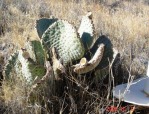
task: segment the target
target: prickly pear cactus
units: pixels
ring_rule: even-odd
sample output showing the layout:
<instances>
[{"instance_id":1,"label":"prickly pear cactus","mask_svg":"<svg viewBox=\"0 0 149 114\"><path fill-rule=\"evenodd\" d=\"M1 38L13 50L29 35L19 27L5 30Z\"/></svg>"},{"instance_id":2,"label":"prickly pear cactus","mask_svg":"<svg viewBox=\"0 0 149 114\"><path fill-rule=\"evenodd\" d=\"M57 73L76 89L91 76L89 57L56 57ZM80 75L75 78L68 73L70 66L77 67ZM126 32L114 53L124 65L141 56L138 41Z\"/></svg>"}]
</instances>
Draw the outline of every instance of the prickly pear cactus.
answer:
<instances>
[{"instance_id":1,"label":"prickly pear cactus","mask_svg":"<svg viewBox=\"0 0 149 114\"><path fill-rule=\"evenodd\" d=\"M96 50L98 50L99 45L104 44L104 53L102 51L101 56L103 56L99 64L98 65L94 65L92 66L97 67L98 71L99 69L103 69L108 66L113 57L113 51L111 43L107 41L103 41L107 39L106 38L102 38L98 39L95 43L94 32L94 26L92 20L92 14L93 13L89 12L82 18L81 23L78 31L79 37L77 34L76 30L71 24L66 21L62 20L52 21L45 19L37 20L40 22L38 23L37 24L37 31L42 40L42 42L44 46L45 49L50 50L54 47L55 48L60 59L63 60L64 65L66 65L71 62L75 61L82 58L84 56L88 61L92 59L95 54L97 53ZM80 64L76 65L72 65L76 67L80 66L84 68L85 68L85 66L81 66ZM42 34L39 34L39 31L42 31ZM75 69L79 69L80 71L80 67ZM98 62L95 60L96 62L94 62L97 63ZM99 50L98 53L100 54ZM92 64L94 64L94 63L93 61ZM47 24L47 25L45 24L46 22ZM91 70L90 68L89 72Z\"/></svg>"},{"instance_id":2,"label":"prickly pear cactus","mask_svg":"<svg viewBox=\"0 0 149 114\"><path fill-rule=\"evenodd\" d=\"M26 46L29 48L25 49L27 48L19 50L11 56L6 65L3 74L6 80L11 78L11 74L13 73L17 75L15 76L22 76L26 78L27 82L31 83L34 79L36 77L40 77L44 75L46 71L44 67L44 52L42 48L41 43L38 41L30 41L32 42L27 42Z\"/></svg>"},{"instance_id":3,"label":"prickly pear cactus","mask_svg":"<svg viewBox=\"0 0 149 114\"><path fill-rule=\"evenodd\" d=\"M81 40L77 34L76 30L71 24L64 20L59 20L54 23L43 33L42 38L43 45L47 48L50 49L53 47L55 47L58 53L58 54L63 61L64 65L66 65L71 62L75 60L77 60L84 56L84 51L85 53L84 47L81 41Z\"/></svg>"},{"instance_id":4,"label":"prickly pear cactus","mask_svg":"<svg viewBox=\"0 0 149 114\"><path fill-rule=\"evenodd\" d=\"M37 32L41 40L41 42L37 41L31 41L27 42L25 48L23 48L12 55L8 62L9 63L5 66L4 75L7 78L9 78L13 72L17 75L21 75L26 78L28 82L32 82L35 78L36 77L42 77L45 73L46 71L44 67L45 59L45 54L48 50L49 58L55 52L56 56L53 56L53 67L54 71L60 70L61 67L65 72L63 65L66 66L74 61L82 59L80 60L82 61L78 64L72 66L76 67L74 68L74 72L77 71L82 71L82 73L86 73L93 70L93 69L98 70L106 68L109 64L113 57L113 51L111 42L105 37L98 38L96 42L94 44L94 27L92 21L92 15L90 11L86 16L83 17L79 28L78 33L74 26L72 25L68 22L64 20L53 19L49 19L45 18L37 20L36 23ZM51 51L53 49L55 50L52 54ZM64 62L59 61L58 59L62 60ZM85 70L80 70L82 69L87 69ZM80 73L81 75L81 72L77 72Z\"/></svg>"}]
</instances>

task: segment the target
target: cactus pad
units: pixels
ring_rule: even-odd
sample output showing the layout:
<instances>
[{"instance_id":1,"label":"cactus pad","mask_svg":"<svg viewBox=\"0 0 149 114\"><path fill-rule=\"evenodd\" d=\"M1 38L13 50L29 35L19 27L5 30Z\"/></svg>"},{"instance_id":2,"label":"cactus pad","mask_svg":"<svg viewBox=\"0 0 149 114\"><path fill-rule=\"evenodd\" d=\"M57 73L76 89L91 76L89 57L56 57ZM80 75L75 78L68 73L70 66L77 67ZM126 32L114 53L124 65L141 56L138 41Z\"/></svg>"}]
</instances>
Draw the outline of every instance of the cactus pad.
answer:
<instances>
[{"instance_id":1,"label":"cactus pad","mask_svg":"<svg viewBox=\"0 0 149 114\"><path fill-rule=\"evenodd\" d=\"M75 60L80 59L84 54L84 47L80 40L80 39L77 34L76 30L71 24L64 20L58 20L58 21L54 23L46 30L42 36L42 41L46 48L51 49L53 47L55 47L58 53L58 54L63 61L64 65L66 65L71 62Z\"/></svg>"},{"instance_id":2,"label":"cactus pad","mask_svg":"<svg viewBox=\"0 0 149 114\"><path fill-rule=\"evenodd\" d=\"M45 57L44 53L45 55L45 53L40 42L35 40L34 41L30 41L26 43L25 48L28 53L29 53L31 59L32 57L33 60L34 61L38 64L43 66L44 65Z\"/></svg>"},{"instance_id":3,"label":"cactus pad","mask_svg":"<svg viewBox=\"0 0 149 114\"><path fill-rule=\"evenodd\" d=\"M42 48L41 43L38 41L30 41L32 42L27 42L26 46L29 48L20 50L16 53L12 55L5 67L4 73L5 79L9 79L9 78L11 75L11 73L15 73L17 77L18 76L22 76L26 78L27 82L31 83L37 75L37 77L39 77L43 76L46 72L45 68L44 67L44 52ZM26 59L25 55L29 56Z\"/></svg>"},{"instance_id":4,"label":"cactus pad","mask_svg":"<svg viewBox=\"0 0 149 114\"><path fill-rule=\"evenodd\" d=\"M57 19L53 19L43 18L36 21L36 26L37 32L40 38L41 38L43 34L47 29L50 25L57 21Z\"/></svg>"},{"instance_id":5,"label":"cactus pad","mask_svg":"<svg viewBox=\"0 0 149 114\"><path fill-rule=\"evenodd\" d=\"M78 30L78 32L84 45L85 49L90 49L92 47L94 38L93 39L94 33L94 26L92 20L92 13L90 12L88 12L87 15L83 16L80 26Z\"/></svg>"},{"instance_id":6,"label":"cactus pad","mask_svg":"<svg viewBox=\"0 0 149 114\"><path fill-rule=\"evenodd\" d=\"M3 74L4 75L6 79L11 78L9 77L13 69L16 64L18 57L18 52L14 52L16 53L12 54L8 60L7 65L6 63L5 68Z\"/></svg>"}]
</instances>

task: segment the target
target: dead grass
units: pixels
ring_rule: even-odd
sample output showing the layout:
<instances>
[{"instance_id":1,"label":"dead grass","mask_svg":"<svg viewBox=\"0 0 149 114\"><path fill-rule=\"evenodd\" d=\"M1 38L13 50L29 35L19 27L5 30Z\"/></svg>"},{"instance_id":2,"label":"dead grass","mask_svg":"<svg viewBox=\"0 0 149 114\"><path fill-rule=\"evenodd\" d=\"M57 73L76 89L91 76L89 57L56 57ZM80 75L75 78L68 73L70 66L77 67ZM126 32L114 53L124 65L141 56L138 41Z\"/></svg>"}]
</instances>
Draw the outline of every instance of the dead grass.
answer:
<instances>
[{"instance_id":1,"label":"dead grass","mask_svg":"<svg viewBox=\"0 0 149 114\"><path fill-rule=\"evenodd\" d=\"M105 35L109 37L112 42L114 47L118 49L121 55L120 59L120 63L124 69L128 68L128 69L132 68L132 74L138 74L145 73L146 68L145 65L147 60L149 60L149 6L142 1L121 0L119 3L114 0L106 0L100 3L98 1L76 0L70 0L72 1L64 0L9 0L0 0L0 43L13 43L17 49L23 47L25 42L28 38L31 39L38 39L35 27L35 21L40 18L45 17L49 17L53 16L61 19L65 19L74 24L78 29L80 22L81 18L87 11L91 11L93 14L93 20L95 27L95 35L97 39L101 35ZM58 113L62 114L63 113L78 113L83 114L88 113L103 113L107 106L108 106L113 102L111 96L110 85L101 81L96 84L90 80L93 78L86 79L83 77L79 77L72 74L66 74L64 82L65 87L60 88L60 93L54 94L51 96L47 96L47 89L39 90L35 91L36 97L34 105L30 102L26 102L27 98L27 92L31 89L22 81L14 80L11 82L4 82L3 87L3 92L1 96L2 101L5 108L4 112L13 114L20 113L18 114L33 113L37 114L44 113L51 114ZM121 72L122 76L124 76L127 74ZM111 98L106 98L109 94ZM108 92L104 90L109 90Z\"/></svg>"}]
</instances>

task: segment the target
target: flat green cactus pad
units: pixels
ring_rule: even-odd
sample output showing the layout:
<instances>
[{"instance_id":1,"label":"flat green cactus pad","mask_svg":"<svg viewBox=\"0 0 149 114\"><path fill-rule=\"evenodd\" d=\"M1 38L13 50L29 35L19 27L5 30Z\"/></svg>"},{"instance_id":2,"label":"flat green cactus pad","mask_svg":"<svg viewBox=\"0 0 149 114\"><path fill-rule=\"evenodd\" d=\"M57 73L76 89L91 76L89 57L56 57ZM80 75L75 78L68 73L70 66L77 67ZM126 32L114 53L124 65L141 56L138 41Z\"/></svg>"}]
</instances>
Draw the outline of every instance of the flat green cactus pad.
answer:
<instances>
[{"instance_id":1,"label":"flat green cactus pad","mask_svg":"<svg viewBox=\"0 0 149 114\"><path fill-rule=\"evenodd\" d=\"M50 25L57 21L59 19L53 19L43 18L36 21L36 26L37 32L40 38L41 38L43 34L47 29Z\"/></svg>"},{"instance_id":2,"label":"flat green cactus pad","mask_svg":"<svg viewBox=\"0 0 149 114\"><path fill-rule=\"evenodd\" d=\"M35 41L30 41L26 43L26 51L29 53L30 57L27 62L29 63L27 64L28 66L29 71L31 74L32 79L34 79L36 76L39 77L43 76L45 73L46 72L44 66L45 58L45 54L41 44L40 41L39 41L33 40ZM28 75L27 79L29 77Z\"/></svg>"},{"instance_id":3,"label":"flat green cactus pad","mask_svg":"<svg viewBox=\"0 0 149 114\"><path fill-rule=\"evenodd\" d=\"M27 52L29 53L30 57L31 59L32 57L32 59L35 63L43 66L45 61L45 54L42 46L40 41L34 40L32 41L30 41L26 43L25 47Z\"/></svg>"},{"instance_id":4,"label":"flat green cactus pad","mask_svg":"<svg viewBox=\"0 0 149 114\"><path fill-rule=\"evenodd\" d=\"M42 36L42 41L46 48L51 49L53 47L55 47L58 53L58 54L63 61L64 65L66 65L71 62L75 60L77 60L84 56L84 51L85 53L84 47L77 34L76 30L71 24L64 20L59 20L54 23L46 30Z\"/></svg>"},{"instance_id":5,"label":"flat green cactus pad","mask_svg":"<svg viewBox=\"0 0 149 114\"><path fill-rule=\"evenodd\" d=\"M44 67L44 58L45 58L43 49L42 48L41 43L38 41L30 41L32 42L27 42L26 46L29 48L20 50L16 53L11 56L10 60L8 60L8 62L5 67L4 73L4 77L5 75L6 79L10 79L9 78L13 72L16 76L24 76L22 77L26 78L27 82L32 83L32 81L33 81L35 77L39 77L42 78L46 72L46 69Z\"/></svg>"},{"instance_id":6,"label":"flat green cactus pad","mask_svg":"<svg viewBox=\"0 0 149 114\"><path fill-rule=\"evenodd\" d=\"M32 79L35 79L37 77L41 79L43 75L44 76L46 72L46 70L43 66L32 64L30 62L29 67L32 77Z\"/></svg>"},{"instance_id":7,"label":"flat green cactus pad","mask_svg":"<svg viewBox=\"0 0 149 114\"><path fill-rule=\"evenodd\" d=\"M3 74L4 75L6 79L11 78L9 77L11 73L14 68L14 67L16 64L16 62L18 58L18 52L14 52L16 53L12 54L8 60L7 65L6 63L5 68Z\"/></svg>"},{"instance_id":8,"label":"flat green cactus pad","mask_svg":"<svg viewBox=\"0 0 149 114\"><path fill-rule=\"evenodd\" d=\"M92 47L94 38L93 35L94 37L94 26L92 20L92 13L90 12L88 12L87 15L83 16L82 20L81 21L80 28L79 26L78 32L84 45L85 49L90 49Z\"/></svg>"}]
</instances>

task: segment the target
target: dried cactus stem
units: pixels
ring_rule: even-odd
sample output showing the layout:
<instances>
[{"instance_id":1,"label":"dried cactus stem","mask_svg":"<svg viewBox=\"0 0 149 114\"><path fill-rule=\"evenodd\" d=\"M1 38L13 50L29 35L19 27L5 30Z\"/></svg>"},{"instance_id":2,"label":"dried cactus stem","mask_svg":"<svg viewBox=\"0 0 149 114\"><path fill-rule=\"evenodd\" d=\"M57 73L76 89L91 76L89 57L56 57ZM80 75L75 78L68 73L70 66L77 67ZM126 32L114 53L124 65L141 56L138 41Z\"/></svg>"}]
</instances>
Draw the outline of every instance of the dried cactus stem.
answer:
<instances>
[{"instance_id":1,"label":"dried cactus stem","mask_svg":"<svg viewBox=\"0 0 149 114\"><path fill-rule=\"evenodd\" d=\"M53 68L55 79L58 80L60 79L60 75L59 77L60 73L65 73L65 69L63 65L61 63L59 59L58 61L56 50L53 46L52 51L52 53L53 57L52 55Z\"/></svg>"},{"instance_id":2,"label":"dried cactus stem","mask_svg":"<svg viewBox=\"0 0 149 114\"><path fill-rule=\"evenodd\" d=\"M75 73L82 74L86 73L94 69L100 62L103 56L104 48L105 45L103 44L101 44L97 50L94 56L93 57L87 64L83 65L80 63L72 66L75 67L74 70Z\"/></svg>"}]
</instances>

